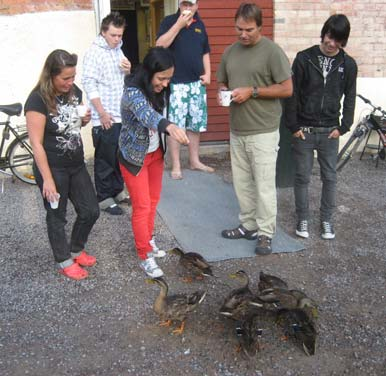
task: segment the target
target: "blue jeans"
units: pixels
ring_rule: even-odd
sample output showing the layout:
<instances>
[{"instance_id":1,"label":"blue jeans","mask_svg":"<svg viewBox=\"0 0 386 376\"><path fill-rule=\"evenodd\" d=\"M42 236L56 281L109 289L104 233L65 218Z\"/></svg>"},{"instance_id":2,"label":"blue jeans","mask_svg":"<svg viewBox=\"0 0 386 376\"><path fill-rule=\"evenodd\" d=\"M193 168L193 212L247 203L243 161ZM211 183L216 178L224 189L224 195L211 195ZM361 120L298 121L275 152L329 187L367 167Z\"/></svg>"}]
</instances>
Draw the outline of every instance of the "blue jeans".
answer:
<instances>
[{"instance_id":1,"label":"blue jeans","mask_svg":"<svg viewBox=\"0 0 386 376\"><path fill-rule=\"evenodd\" d=\"M44 199L44 204L46 211L46 219L48 236L55 260L58 263L71 259L71 253L78 253L83 250L87 241L92 228L99 216L99 207L98 203L91 179L84 164L74 167L65 167L61 168L51 167L51 172L55 182L57 190L60 196L58 209L52 209L48 201ZM68 243L65 231L66 219L66 212L68 199L71 201L77 214L77 217L73 226L70 243ZM34 171L37 183L42 192L43 180L38 168L34 164Z\"/></svg>"},{"instance_id":2,"label":"blue jeans","mask_svg":"<svg viewBox=\"0 0 386 376\"><path fill-rule=\"evenodd\" d=\"M336 194L336 184L337 180L336 167L339 142L338 138L332 139L328 139L329 133L305 133L305 140L298 138L294 138L293 142L293 146L295 165L296 170L294 187L296 211L298 220L309 220L309 201L308 188L310 181L314 159L314 150L317 150L317 157L320 167L322 186L322 190L320 212L321 221L326 221L330 222L335 208Z\"/></svg>"}]
</instances>

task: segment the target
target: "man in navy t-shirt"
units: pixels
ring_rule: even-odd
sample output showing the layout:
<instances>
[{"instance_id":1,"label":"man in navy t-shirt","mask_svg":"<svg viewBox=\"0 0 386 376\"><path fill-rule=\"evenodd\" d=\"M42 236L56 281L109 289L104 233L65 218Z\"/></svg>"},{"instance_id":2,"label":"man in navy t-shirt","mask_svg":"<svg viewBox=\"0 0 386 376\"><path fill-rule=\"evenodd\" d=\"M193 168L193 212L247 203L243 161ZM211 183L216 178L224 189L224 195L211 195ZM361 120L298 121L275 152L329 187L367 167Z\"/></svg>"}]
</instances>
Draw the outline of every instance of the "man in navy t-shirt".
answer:
<instances>
[{"instance_id":1,"label":"man in navy t-shirt","mask_svg":"<svg viewBox=\"0 0 386 376\"><path fill-rule=\"evenodd\" d=\"M214 173L214 168L204 165L199 158L200 132L206 131L207 123L206 85L210 85L210 50L208 38L204 24L198 14L198 0L180 1L178 12L167 17L162 21L157 38L157 46L168 48L173 52L175 60L175 71L170 85L171 91L169 111L169 120L187 131L187 135L189 139L189 160L191 169ZM172 161L171 177L177 180L182 178L180 159L180 144L168 137L168 144Z\"/></svg>"}]
</instances>

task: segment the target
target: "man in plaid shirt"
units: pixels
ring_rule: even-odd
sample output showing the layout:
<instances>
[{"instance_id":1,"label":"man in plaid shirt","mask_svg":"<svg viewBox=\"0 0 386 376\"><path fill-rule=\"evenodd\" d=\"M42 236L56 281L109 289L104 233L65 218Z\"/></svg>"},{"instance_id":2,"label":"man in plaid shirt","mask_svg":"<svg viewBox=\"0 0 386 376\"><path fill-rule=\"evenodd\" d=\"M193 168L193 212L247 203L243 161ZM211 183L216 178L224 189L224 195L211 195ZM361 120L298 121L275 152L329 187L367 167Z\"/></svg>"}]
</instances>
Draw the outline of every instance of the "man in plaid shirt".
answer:
<instances>
[{"instance_id":1,"label":"man in plaid shirt","mask_svg":"<svg viewBox=\"0 0 386 376\"><path fill-rule=\"evenodd\" d=\"M102 19L101 31L84 57L82 84L85 91L91 108L93 129L92 133L95 150L94 173L95 185L100 208L112 215L120 215L124 211L116 204L123 201L130 202L128 197L119 168L117 157L118 140L121 127L120 105L123 89L125 75L130 73L131 65L121 50L123 33L125 26L125 19L117 12L113 12Z\"/></svg>"}]
</instances>

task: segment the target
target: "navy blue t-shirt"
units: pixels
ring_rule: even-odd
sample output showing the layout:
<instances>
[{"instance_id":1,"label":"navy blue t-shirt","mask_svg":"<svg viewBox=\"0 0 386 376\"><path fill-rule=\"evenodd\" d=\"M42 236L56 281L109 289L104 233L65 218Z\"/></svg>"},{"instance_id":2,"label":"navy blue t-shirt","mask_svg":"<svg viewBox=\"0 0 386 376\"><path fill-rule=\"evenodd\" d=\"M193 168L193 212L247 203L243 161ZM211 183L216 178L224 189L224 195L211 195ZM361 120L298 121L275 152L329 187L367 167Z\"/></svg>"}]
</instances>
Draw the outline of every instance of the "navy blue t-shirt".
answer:
<instances>
[{"instance_id":1,"label":"navy blue t-shirt","mask_svg":"<svg viewBox=\"0 0 386 376\"><path fill-rule=\"evenodd\" d=\"M207 33L204 24L196 11L190 26L182 29L180 31L169 48L173 52L175 60L175 71L172 79L172 83L188 83L198 81L200 76L204 73L203 56L211 51L210 50ZM157 38L166 33L176 22L180 14L179 9L178 12L165 18L161 23Z\"/></svg>"}]
</instances>

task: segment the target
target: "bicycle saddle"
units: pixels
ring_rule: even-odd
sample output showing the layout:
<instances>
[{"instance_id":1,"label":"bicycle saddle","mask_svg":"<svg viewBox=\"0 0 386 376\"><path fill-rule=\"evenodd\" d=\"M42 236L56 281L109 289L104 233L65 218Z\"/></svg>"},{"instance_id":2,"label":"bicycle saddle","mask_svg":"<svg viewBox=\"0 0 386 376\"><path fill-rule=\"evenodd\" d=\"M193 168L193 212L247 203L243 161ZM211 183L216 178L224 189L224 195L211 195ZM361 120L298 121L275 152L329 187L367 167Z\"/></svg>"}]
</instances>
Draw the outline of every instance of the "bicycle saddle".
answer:
<instances>
[{"instance_id":1,"label":"bicycle saddle","mask_svg":"<svg viewBox=\"0 0 386 376\"><path fill-rule=\"evenodd\" d=\"M0 105L0 112L3 112L8 115L11 116L17 115L18 116L20 115L23 107L21 103L13 103L15 104L5 105Z\"/></svg>"}]
</instances>

